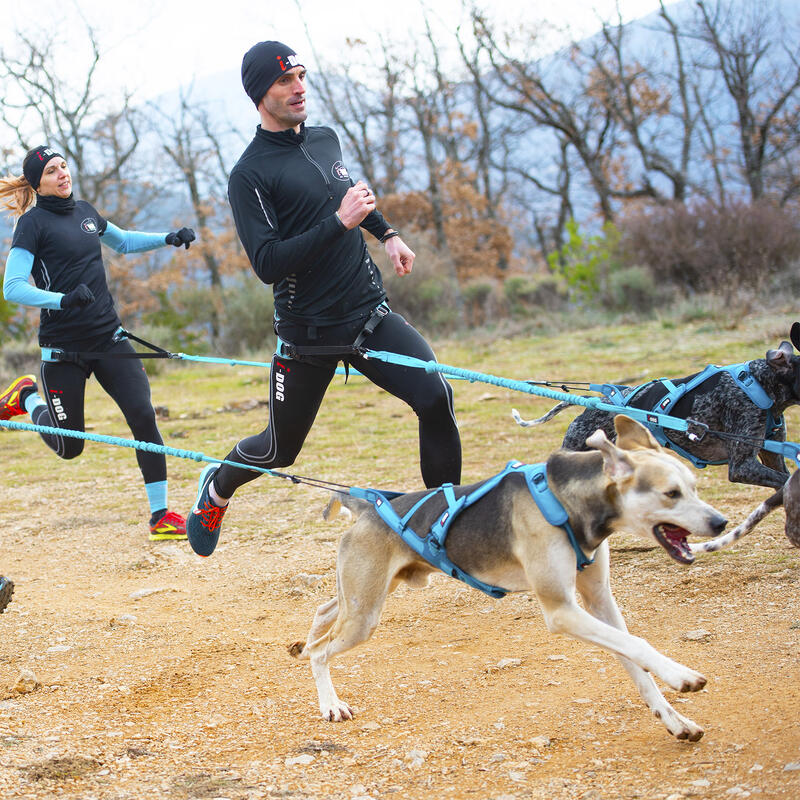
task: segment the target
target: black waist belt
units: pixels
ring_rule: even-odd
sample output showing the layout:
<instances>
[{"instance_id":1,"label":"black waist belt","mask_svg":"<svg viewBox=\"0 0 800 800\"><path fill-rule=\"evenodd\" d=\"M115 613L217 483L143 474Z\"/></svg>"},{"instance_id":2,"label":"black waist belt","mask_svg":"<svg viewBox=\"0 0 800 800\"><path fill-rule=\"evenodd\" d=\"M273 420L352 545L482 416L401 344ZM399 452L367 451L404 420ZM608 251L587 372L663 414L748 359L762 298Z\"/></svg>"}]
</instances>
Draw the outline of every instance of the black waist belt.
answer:
<instances>
[{"instance_id":1,"label":"black waist belt","mask_svg":"<svg viewBox=\"0 0 800 800\"><path fill-rule=\"evenodd\" d=\"M383 319L391 312L387 305L381 304L371 312L365 324L354 341L348 345L298 345L286 342L279 338L278 355L282 355L288 358L299 359L303 358L312 363L314 357L351 355L358 354L363 354L364 350L362 346L366 338L371 335Z\"/></svg>"}]
</instances>

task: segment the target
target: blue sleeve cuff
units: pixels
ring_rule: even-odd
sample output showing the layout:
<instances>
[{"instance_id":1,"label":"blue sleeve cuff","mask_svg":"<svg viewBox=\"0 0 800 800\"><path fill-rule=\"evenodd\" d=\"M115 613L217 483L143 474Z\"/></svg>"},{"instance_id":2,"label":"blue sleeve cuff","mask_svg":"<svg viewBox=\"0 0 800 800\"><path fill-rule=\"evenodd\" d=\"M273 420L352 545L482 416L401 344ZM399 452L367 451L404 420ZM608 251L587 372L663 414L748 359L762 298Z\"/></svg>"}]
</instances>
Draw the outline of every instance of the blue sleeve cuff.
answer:
<instances>
[{"instance_id":1,"label":"blue sleeve cuff","mask_svg":"<svg viewBox=\"0 0 800 800\"><path fill-rule=\"evenodd\" d=\"M107 226L101 237L102 243L110 247L118 253L124 254L144 252L166 246L165 238L168 233L153 233L124 230L107 221Z\"/></svg>"}]
</instances>

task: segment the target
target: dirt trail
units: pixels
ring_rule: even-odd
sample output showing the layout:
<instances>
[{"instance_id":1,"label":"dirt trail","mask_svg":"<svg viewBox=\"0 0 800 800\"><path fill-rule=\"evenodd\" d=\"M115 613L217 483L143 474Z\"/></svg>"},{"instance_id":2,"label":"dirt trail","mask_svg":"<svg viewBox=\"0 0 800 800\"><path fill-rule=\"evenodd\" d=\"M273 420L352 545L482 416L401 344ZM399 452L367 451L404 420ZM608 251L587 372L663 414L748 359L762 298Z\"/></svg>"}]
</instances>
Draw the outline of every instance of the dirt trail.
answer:
<instances>
[{"instance_id":1,"label":"dirt trail","mask_svg":"<svg viewBox=\"0 0 800 800\"><path fill-rule=\"evenodd\" d=\"M709 677L708 689L694 696L667 695L707 731L697 745L674 741L647 712L622 668L605 652L548 634L532 596L513 596L496 602L439 575L426 590L401 589L389 600L379 630L367 645L333 663L333 676L340 692L359 712L351 723L331 724L319 720L310 668L289 658L285 645L304 637L316 606L331 595L336 542L344 523L314 524L314 534L291 532L305 523L305 512L321 513L325 500L316 489L277 489L268 496L279 521L263 530L263 494L255 491L238 496L235 518L213 558L198 559L183 542L146 546L133 519L111 523L104 508L63 498L55 480L41 485L32 500L28 488L5 489L3 567L17 582L17 595L0 621L0 688L0 790L5 798L389 798L473 797L500 800L531 798L797 798L800 794L800 615L797 602L800 555L784 539L779 511L730 555L703 556L692 569L681 569L659 551L618 539L613 556L613 588L633 632ZM42 686L24 695L8 690L28 668ZM93 485L113 505L113 485Z\"/></svg>"}]
</instances>

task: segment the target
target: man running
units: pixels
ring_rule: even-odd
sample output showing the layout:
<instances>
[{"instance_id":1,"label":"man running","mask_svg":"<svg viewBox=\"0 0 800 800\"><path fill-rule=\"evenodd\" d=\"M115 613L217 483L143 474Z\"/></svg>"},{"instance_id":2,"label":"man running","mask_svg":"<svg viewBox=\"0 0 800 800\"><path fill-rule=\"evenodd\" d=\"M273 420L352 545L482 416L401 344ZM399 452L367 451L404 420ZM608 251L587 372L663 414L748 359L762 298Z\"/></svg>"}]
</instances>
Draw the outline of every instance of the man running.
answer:
<instances>
[{"instance_id":1,"label":"man running","mask_svg":"<svg viewBox=\"0 0 800 800\"><path fill-rule=\"evenodd\" d=\"M370 256L360 227L381 241L398 276L410 273L415 255L376 208L376 198L364 181L353 182L343 160L337 135L329 127L306 127L306 70L294 50L278 41L256 43L245 55L242 64L242 84L261 116L255 136L231 172L228 195L239 237L259 279L273 286L278 350L271 363L268 426L261 433L242 439L225 459L270 470L292 464L303 446L340 359L353 366L378 386L409 404L418 417L422 479L427 487L460 482L461 448L450 386L441 375L365 359L352 346L395 352L428 361L436 358L424 338L388 306L380 272ZM201 475L197 499L186 523L190 544L199 555L209 556L217 545L222 519L235 490L261 473L224 464L207 466Z\"/></svg>"}]
</instances>

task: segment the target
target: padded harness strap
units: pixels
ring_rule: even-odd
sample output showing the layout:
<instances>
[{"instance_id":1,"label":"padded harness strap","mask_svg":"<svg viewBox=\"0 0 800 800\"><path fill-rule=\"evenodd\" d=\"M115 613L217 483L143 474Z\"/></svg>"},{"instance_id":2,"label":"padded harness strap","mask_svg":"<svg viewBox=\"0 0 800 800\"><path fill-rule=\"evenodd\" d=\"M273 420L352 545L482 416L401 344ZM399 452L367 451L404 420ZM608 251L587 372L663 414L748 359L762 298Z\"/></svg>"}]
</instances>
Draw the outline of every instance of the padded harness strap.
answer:
<instances>
[{"instance_id":1,"label":"padded harness strap","mask_svg":"<svg viewBox=\"0 0 800 800\"><path fill-rule=\"evenodd\" d=\"M463 571L447 557L445 545L448 532L453 522L459 514L495 488L505 477L513 472L519 472L525 476L528 489L544 517L551 524L564 529L576 555L577 569L581 570L593 562L581 550L568 520L568 513L548 487L545 464L530 465L515 461L508 463L504 470L484 482L469 494L456 499L453 484L447 483L423 495L401 518L389 502L403 493L350 487L349 493L353 496L370 502L383 521L416 553L437 569L492 597L503 598L509 590L483 582ZM425 535L420 535L410 527L410 520L423 505L441 493L446 503L446 507Z\"/></svg>"}]
</instances>

